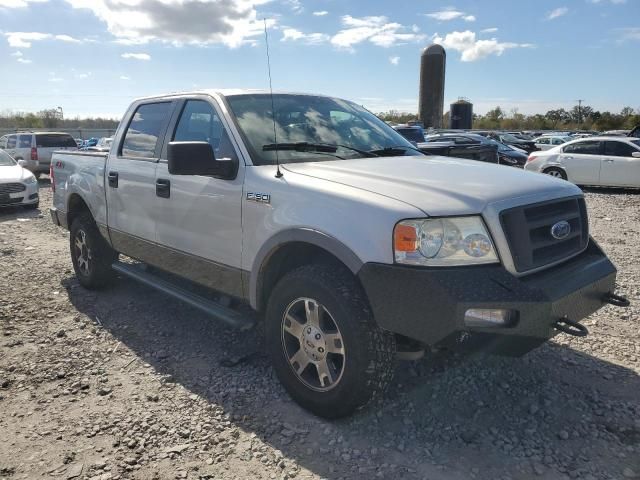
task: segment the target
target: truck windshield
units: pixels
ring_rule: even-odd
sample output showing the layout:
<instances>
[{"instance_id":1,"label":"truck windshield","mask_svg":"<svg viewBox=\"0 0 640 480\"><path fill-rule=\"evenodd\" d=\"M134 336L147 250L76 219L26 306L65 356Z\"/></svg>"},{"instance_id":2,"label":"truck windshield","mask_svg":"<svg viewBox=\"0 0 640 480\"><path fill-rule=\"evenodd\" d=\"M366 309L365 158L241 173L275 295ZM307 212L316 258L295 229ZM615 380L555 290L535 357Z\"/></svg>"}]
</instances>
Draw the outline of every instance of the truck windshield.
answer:
<instances>
[{"instance_id":1,"label":"truck windshield","mask_svg":"<svg viewBox=\"0 0 640 480\"><path fill-rule=\"evenodd\" d=\"M276 152L281 163L305 162L349 159L366 157L368 152L374 152L378 157L387 152L394 155L422 155L403 137L384 122L365 109L348 101L321 96L286 94L274 94L276 140L274 136L274 120L271 96L267 94L241 94L226 97L239 129L255 165L267 165L276 163ZM292 144L336 146L336 154L327 154L315 148L292 148Z\"/></svg>"}]
</instances>

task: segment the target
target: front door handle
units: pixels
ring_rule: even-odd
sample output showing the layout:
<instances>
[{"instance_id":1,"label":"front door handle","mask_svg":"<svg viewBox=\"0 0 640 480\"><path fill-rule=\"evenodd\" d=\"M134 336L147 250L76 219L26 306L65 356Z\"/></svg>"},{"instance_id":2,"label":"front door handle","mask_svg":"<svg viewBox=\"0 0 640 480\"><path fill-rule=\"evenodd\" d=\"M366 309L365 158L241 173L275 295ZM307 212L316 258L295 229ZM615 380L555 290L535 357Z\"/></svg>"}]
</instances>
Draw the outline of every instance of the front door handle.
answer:
<instances>
[{"instance_id":1,"label":"front door handle","mask_svg":"<svg viewBox=\"0 0 640 480\"><path fill-rule=\"evenodd\" d=\"M156 182L156 194L158 197L165 198L170 198L170 180L166 179L157 179Z\"/></svg>"},{"instance_id":2,"label":"front door handle","mask_svg":"<svg viewBox=\"0 0 640 480\"><path fill-rule=\"evenodd\" d=\"M109 186L114 188L118 188L118 181L119 175L118 177L118 172L114 171L110 171L108 174L108 182Z\"/></svg>"},{"instance_id":3,"label":"front door handle","mask_svg":"<svg viewBox=\"0 0 640 480\"><path fill-rule=\"evenodd\" d=\"M604 161L608 163L613 163L614 161L614 159L608 158L604 159Z\"/></svg>"}]
</instances>

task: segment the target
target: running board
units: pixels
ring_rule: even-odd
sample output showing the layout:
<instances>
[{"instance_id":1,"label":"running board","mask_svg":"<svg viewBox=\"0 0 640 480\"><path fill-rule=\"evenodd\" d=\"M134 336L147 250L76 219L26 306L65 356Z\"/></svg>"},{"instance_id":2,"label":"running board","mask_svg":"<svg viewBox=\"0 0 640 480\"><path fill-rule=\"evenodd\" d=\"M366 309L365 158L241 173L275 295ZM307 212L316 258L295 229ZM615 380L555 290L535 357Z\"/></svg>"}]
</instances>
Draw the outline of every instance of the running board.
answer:
<instances>
[{"instance_id":1,"label":"running board","mask_svg":"<svg viewBox=\"0 0 640 480\"><path fill-rule=\"evenodd\" d=\"M254 324L251 319L233 310L200 295L195 294L160 277L144 270L144 267L134 264L128 264L120 262L116 262L111 265L114 270L124 275L171 296L188 304L235 328L246 330L250 329Z\"/></svg>"}]
</instances>

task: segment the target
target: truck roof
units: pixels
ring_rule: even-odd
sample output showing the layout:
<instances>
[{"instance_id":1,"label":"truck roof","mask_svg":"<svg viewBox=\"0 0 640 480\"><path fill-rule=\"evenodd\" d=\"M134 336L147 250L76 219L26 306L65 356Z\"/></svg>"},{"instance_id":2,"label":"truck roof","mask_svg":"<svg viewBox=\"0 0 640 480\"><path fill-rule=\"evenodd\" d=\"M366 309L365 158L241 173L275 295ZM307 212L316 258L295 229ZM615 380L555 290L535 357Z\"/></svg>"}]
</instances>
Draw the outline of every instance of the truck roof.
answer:
<instances>
[{"instance_id":1,"label":"truck roof","mask_svg":"<svg viewBox=\"0 0 640 480\"><path fill-rule=\"evenodd\" d=\"M176 97L191 95L203 95L201 94L225 97L225 96L259 94L269 94L271 91L264 89L200 89L202 90L197 90L174 92L137 98L135 101ZM323 97L327 97L327 95L305 92L279 91L273 91L274 94L306 95L310 95Z\"/></svg>"}]
</instances>

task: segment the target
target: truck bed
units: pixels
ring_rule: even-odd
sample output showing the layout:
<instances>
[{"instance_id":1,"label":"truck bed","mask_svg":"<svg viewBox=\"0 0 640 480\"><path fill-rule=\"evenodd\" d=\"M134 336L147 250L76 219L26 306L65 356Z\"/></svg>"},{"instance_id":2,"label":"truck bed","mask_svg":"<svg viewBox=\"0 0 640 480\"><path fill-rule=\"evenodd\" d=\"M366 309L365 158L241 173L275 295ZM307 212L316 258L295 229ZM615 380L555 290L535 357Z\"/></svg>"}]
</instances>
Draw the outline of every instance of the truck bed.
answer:
<instances>
[{"instance_id":1,"label":"truck bed","mask_svg":"<svg viewBox=\"0 0 640 480\"><path fill-rule=\"evenodd\" d=\"M53 206L62 216L66 216L70 202L75 198L73 194L77 194L87 205L98 225L107 225L105 190L105 166L108 152L55 151L52 156L51 164L53 197Z\"/></svg>"}]
</instances>

